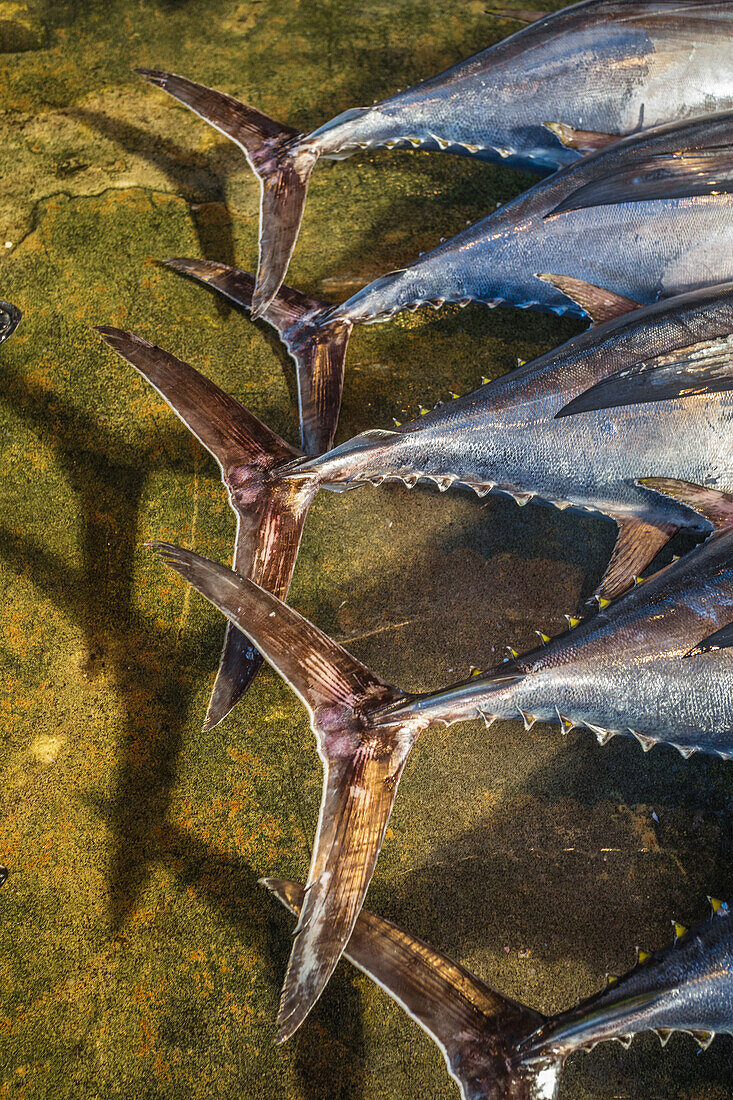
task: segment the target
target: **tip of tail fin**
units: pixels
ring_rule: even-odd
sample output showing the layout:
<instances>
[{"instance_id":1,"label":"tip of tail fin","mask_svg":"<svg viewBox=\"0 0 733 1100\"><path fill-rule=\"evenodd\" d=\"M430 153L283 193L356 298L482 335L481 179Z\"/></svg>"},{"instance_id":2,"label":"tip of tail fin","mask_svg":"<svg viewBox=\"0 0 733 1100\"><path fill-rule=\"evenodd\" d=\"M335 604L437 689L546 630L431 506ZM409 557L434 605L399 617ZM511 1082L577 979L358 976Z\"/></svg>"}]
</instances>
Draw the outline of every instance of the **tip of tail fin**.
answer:
<instances>
[{"instance_id":1,"label":"tip of tail fin","mask_svg":"<svg viewBox=\"0 0 733 1100\"><path fill-rule=\"evenodd\" d=\"M17 307L6 301L0 300L0 344L6 341L16 329L22 318L22 313Z\"/></svg>"},{"instance_id":2,"label":"tip of tail fin","mask_svg":"<svg viewBox=\"0 0 733 1100\"><path fill-rule=\"evenodd\" d=\"M415 724L376 731L369 726L368 715L381 704L400 695L341 647L274 596L222 566L169 544L152 544L167 563L215 605L253 642L308 708L324 770L324 786L314 851L302 910L285 979L278 1022L278 1041L284 1041L296 1031L325 987L351 935L376 864L406 759L420 728Z\"/></svg>"},{"instance_id":3,"label":"tip of tail fin","mask_svg":"<svg viewBox=\"0 0 733 1100\"><path fill-rule=\"evenodd\" d=\"M311 298L290 287L283 285L262 313L262 318L275 328L296 365L297 374L302 448L307 455L318 455L330 449L334 439L340 409L344 370L344 362L352 325L340 319L325 321L321 320L330 307L319 301ZM252 310L254 279L251 274L215 261L184 258L172 258L165 261L169 267L221 293L241 307Z\"/></svg>"},{"instance_id":4,"label":"tip of tail fin","mask_svg":"<svg viewBox=\"0 0 733 1100\"><path fill-rule=\"evenodd\" d=\"M303 135L230 96L172 73L155 70L137 69L137 73L164 90L234 141L244 152L261 185L259 263L252 304L253 318L263 315L284 279L301 224L310 175L319 154L312 143L308 144Z\"/></svg>"},{"instance_id":5,"label":"tip of tail fin","mask_svg":"<svg viewBox=\"0 0 733 1100\"><path fill-rule=\"evenodd\" d=\"M416 1020L442 1051L450 1074L459 1085L465 1099L483 1098L526 1100L540 1095L532 1086L532 1077L547 1076L548 1064L531 1071L512 1068L517 1047L546 1021L540 1014L494 991L464 967L422 941L407 934L387 921L362 909L344 953L347 958L379 985ZM261 883L295 915L300 913L306 894L297 883L278 879L262 879ZM560 1063L554 1064L555 1085L559 1077ZM553 1092L545 1091L541 1095L550 1098Z\"/></svg>"},{"instance_id":6,"label":"tip of tail fin","mask_svg":"<svg viewBox=\"0 0 733 1100\"><path fill-rule=\"evenodd\" d=\"M277 467L288 464L299 454L236 400L187 363L142 338L114 328L100 326L98 330L108 344L155 388L176 414L217 461L237 522L233 564L236 571L284 597L288 590L309 505L318 485L305 481L279 480ZM209 730L222 721L246 692L263 663L255 647L241 632L228 624L221 659L203 728Z\"/></svg>"}]
</instances>

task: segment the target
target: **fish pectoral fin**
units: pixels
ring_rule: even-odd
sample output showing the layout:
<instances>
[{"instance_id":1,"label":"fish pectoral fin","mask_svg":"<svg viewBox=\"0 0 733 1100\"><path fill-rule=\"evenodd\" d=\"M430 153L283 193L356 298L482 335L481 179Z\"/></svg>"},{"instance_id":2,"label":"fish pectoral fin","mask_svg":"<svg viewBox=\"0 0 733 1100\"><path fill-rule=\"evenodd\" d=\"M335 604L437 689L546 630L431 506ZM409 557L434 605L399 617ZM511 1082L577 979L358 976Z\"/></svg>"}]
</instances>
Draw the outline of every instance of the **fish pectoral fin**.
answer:
<instances>
[{"instance_id":1,"label":"fish pectoral fin","mask_svg":"<svg viewBox=\"0 0 733 1100\"><path fill-rule=\"evenodd\" d=\"M728 334L650 358L608 377L577 396L556 414L556 419L584 412L650 402L678 399L733 390L733 336Z\"/></svg>"},{"instance_id":2,"label":"fish pectoral fin","mask_svg":"<svg viewBox=\"0 0 733 1100\"><path fill-rule=\"evenodd\" d=\"M654 525L633 516L614 516L619 527L619 533L609 565L595 593L597 598L613 599L619 596L634 584L635 580L677 531L678 527L673 524Z\"/></svg>"},{"instance_id":3,"label":"fish pectoral fin","mask_svg":"<svg viewBox=\"0 0 733 1100\"><path fill-rule=\"evenodd\" d=\"M733 623L726 625L713 633L704 638L683 655L685 657L691 657L727 648L733 647Z\"/></svg>"},{"instance_id":4,"label":"fish pectoral fin","mask_svg":"<svg viewBox=\"0 0 733 1100\"><path fill-rule=\"evenodd\" d=\"M319 825L307 885L284 982L278 1018L278 1042L285 1041L293 1035L320 996L350 939L376 864L409 748L389 747L386 737L381 742L357 743L351 755L328 756L328 738L319 737L321 753L325 760L325 778Z\"/></svg>"},{"instance_id":5,"label":"fish pectoral fin","mask_svg":"<svg viewBox=\"0 0 733 1100\"><path fill-rule=\"evenodd\" d=\"M512 1071L507 1068L519 1043L546 1022L540 1014L497 993L451 958L385 920L363 910L358 918L344 954L348 959L377 983L420 1024L442 1051L453 1074L461 1084L464 1096L480 1094L474 1089L477 1082L510 1084ZM299 914L307 894L296 883L265 878L262 883L294 914Z\"/></svg>"},{"instance_id":6,"label":"fish pectoral fin","mask_svg":"<svg viewBox=\"0 0 733 1100\"><path fill-rule=\"evenodd\" d=\"M619 140L622 135L578 129L562 123L546 121L542 124L557 137L561 144L568 148L587 154L605 148Z\"/></svg>"},{"instance_id":7,"label":"fish pectoral fin","mask_svg":"<svg viewBox=\"0 0 733 1100\"><path fill-rule=\"evenodd\" d=\"M577 304L590 318L593 324L598 324L615 318L639 308L639 303L608 290L569 276L544 273L538 273L536 277L550 284Z\"/></svg>"},{"instance_id":8,"label":"fish pectoral fin","mask_svg":"<svg viewBox=\"0 0 733 1100\"><path fill-rule=\"evenodd\" d=\"M712 525L716 532L721 532L733 526L733 495L719 490L675 479L665 478L641 478L636 482L640 485L677 500L702 516Z\"/></svg>"},{"instance_id":9,"label":"fish pectoral fin","mask_svg":"<svg viewBox=\"0 0 733 1100\"><path fill-rule=\"evenodd\" d=\"M544 217L549 218L566 212L600 206L727 194L733 190L733 146L728 145L702 150L693 149L631 159L620 169L606 173L580 187Z\"/></svg>"}]
</instances>

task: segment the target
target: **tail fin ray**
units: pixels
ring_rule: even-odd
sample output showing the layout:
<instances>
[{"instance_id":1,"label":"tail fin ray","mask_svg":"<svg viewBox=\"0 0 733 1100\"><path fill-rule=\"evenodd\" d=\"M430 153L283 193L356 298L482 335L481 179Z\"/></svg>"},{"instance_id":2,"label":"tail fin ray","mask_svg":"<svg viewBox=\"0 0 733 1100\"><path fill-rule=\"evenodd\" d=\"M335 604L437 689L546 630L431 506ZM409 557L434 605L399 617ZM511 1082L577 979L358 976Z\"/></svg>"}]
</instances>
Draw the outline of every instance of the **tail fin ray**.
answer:
<instances>
[{"instance_id":1,"label":"tail fin ray","mask_svg":"<svg viewBox=\"0 0 733 1100\"><path fill-rule=\"evenodd\" d=\"M310 175L318 157L315 147L304 143L302 134L228 95L174 74L155 70L137 69L139 74L167 92L237 144L243 151L261 186L259 258L256 286L254 290L252 308L254 318L263 315L284 279L301 224Z\"/></svg>"},{"instance_id":2,"label":"tail fin ray","mask_svg":"<svg viewBox=\"0 0 733 1100\"><path fill-rule=\"evenodd\" d=\"M345 951L346 957L377 983L415 1019L442 1051L451 1074L459 1085L465 1098L530 1097L530 1077L526 1077L527 1093L520 1092L522 1077L510 1068L511 1057L517 1045L545 1022L540 1014L497 993L470 972L444 954L404 932L389 922L362 910ZM296 916L303 906L304 892L295 882L265 878L262 882Z\"/></svg>"},{"instance_id":3,"label":"tail fin ray","mask_svg":"<svg viewBox=\"0 0 733 1100\"><path fill-rule=\"evenodd\" d=\"M240 574L250 577L285 598L297 556L306 515L315 487L305 481L280 481L272 471L278 466L289 462L300 453L271 431L241 404L185 362L141 338L114 328L104 327L97 329L109 345L141 373L218 462L238 522L233 565ZM228 624L220 663L203 727L209 730L223 720L248 689L262 665L262 658L247 638Z\"/></svg>"},{"instance_id":4,"label":"tail fin ray","mask_svg":"<svg viewBox=\"0 0 733 1100\"><path fill-rule=\"evenodd\" d=\"M366 714L378 705L401 696L336 643L271 594L230 571L191 552L165 544L154 544L165 560L246 634L298 695L309 711L324 769L324 791L305 901L284 984L277 1038L281 1041L293 1034L322 992L348 941L363 902L379 854L404 765L418 731L415 725L376 731L369 726Z\"/></svg>"},{"instance_id":5,"label":"tail fin ray","mask_svg":"<svg viewBox=\"0 0 733 1100\"><path fill-rule=\"evenodd\" d=\"M297 374L302 448L307 455L319 455L331 448L337 426L342 394L345 356L352 327L351 323L337 319L320 324L319 318L329 309L326 305L287 286L281 286L273 300L262 313L262 318L276 329L297 367ZM174 258L166 261L168 266L216 290L241 307L252 310L254 278L248 273L218 262L185 258Z\"/></svg>"}]
</instances>

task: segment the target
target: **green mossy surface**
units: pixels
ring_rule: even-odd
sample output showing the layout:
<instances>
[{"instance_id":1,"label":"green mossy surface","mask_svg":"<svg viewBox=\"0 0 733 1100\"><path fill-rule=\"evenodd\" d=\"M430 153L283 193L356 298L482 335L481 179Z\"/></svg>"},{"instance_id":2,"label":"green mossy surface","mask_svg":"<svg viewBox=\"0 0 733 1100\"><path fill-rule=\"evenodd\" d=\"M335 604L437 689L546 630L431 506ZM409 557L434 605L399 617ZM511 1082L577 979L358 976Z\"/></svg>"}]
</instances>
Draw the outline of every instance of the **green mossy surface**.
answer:
<instances>
[{"instance_id":1,"label":"green mossy surface","mask_svg":"<svg viewBox=\"0 0 733 1100\"><path fill-rule=\"evenodd\" d=\"M23 308L23 325L1 352L0 662L2 679L0 860L11 872L0 892L0 1099L349 1098L457 1096L439 1054L421 1031L368 980L343 963L297 1039L280 1049L271 1042L292 921L256 883L259 875L306 876L320 795L321 769L304 711L269 670L228 720L209 735L200 730L223 633L221 619L141 545L161 537L227 562L235 527L214 464L147 385L104 347L90 326L107 323L130 328L191 361L293 442L297 437L292 369L270 332L155 264L166 255L202 255L250 267L256 262L258 188L236 147L130 72L135 65L170 68L238 95L303 128L429 75L517 27L484 13L484 1L295 0L33 0L0 4L1 294ZM478 723L426 734L411 757L368 901L369 907L453 954L505 992L548 1012L566 1006L633 962L634 946L665 943L671 916L689 923L705 914L705 893L731 894L731 770L721 763L615 741L602 750L588 734L504 723L487 732ZM384 676L408 687L428 687L492 662L505 644L529 647L535 626L554 632L595 586L615 536L609 524L504 501L392 488L318 497L309 519L290 599ZM335 301L522 190L530 177L448 156L381 152L317 168L289 282ZM349 352L340 438L399 419L555 345L575 330L557 319L479 307L411 316L355 332ZM730 1097L732 1042L721 1038L700 1058L691 1039L676 1037L665 1051L649 1036L625 1052L611 1044L567 1063L562 1098Z\"/></svg>"}]
</instances>

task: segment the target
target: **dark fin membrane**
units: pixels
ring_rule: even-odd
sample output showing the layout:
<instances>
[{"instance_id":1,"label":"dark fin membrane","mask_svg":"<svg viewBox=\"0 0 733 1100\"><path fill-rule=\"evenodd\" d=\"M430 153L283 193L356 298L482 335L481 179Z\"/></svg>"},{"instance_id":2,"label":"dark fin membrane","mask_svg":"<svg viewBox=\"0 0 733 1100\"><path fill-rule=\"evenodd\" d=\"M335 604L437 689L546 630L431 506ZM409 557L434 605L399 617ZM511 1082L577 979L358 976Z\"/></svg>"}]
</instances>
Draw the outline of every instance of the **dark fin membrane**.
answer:
<instances>
[{"instance_id":1,"label":"dark fin membrane","mask_svg":"<svg viewBox=\"0 0 733 1100\"><path fill-rule=\"evenodd\" d=\"M184 550L164 544L153 544L165 561L243 630L300 698L309 711L325 773L323 797L305 901L285 979L279 1016L278 1042L290 1038L322 992L349 939L374 870L404 765L418 731L413 727L374 731L368 724L368 714L381 704L402 697L398 691L385 683L331 639L274 596L222 566Z\"/></svg>"},{"instance_id":2,"label":"dark fin membrane","mask_svg":"<svg viewBox=\"0 0 733 1100\"><path fill-rule=\"evenodd\" d=\"M569 276L541 273L536 277L554 286L583 309L595 325L615 318L640 308L639 303L608 290Z\"/></svg>"},{"instance_id":3,"label":"dark fin membrane","mask_svg":"<svg viewBox=\"0 0 733 1100\"><path fill-rule=\"evenodd\" d=\"M320 325L318 318L330 307L283 284L262 317L275 328L296 364L297 373L302 446L307 455L320 455L331 448L336 431L342 395L345 354L353 325L338 319ZM218 291L237 304L247 309L251 308L254 279L250 274L227 265L205 260L177 258L165 261L168 266Z\"/></svg>"},{"instance_id":4,"label":"dark fin membrane","mask_svg":"<svg viewBox=\"0 0 733 1100\"><path fill-rule=\"evenodd\" d=\"M6 301L0 300L0 345L4 342L11 336L18 326L22 317L22 313L17 307Z\"/></svg>"},{"instance_id":5,"label":"dark fin membrane","mask_svg":"<svg viewBox=\"0 0 733 1100\"><path fill-rule=\"evenodd\" d=\"M452 959L386 921L366 911L361 911L344 955L379 985L417 1021L442 1051L450 1073L466 1098L493 1097L528 1098L537 1094L531 1090L532 1079L552 1065L558 1078L562 1060L551 1061L531 1070L514 1068L516 1047L545 1023L544 1016L497 993ZM303 905L304 891L296 883L274 879L263 879L262 883L296 916Z\"/></svg>"},{"instance_id":6,"label":"dark fin membrane","mask_svg":"<svg viewBox=\"0 0 733 1100\"><path fill-rule=\"evenodd\" d=\"M553 217L565 212L598 206L723 194L733 192L733 146L727 145L705 151L651 156L645 161L636 161L586 184L568 196L545 217Z\"/></svg>"},{"instance_id":7,"label":"dark fin membrane","mask_svg":"<svg viewBox=\"0 0 733 1100\"><path fill-rule=\"evenodd\" d=\"M733 495L722 491L675 479L663 478L642 478L636 483L673 498L701 515L719 532L729 529L733 524Z\"/></svg>"},{"instance_id":8,"label":"dark fin membrane","mask_svg":"<svg viewBox=\"0 0 733 1100\"><path fill-rule=\"evenodd\" d=\"M730 623L704 638L686 653L683 656L687 658L715 651L733 646L733 623Z\"/></svg>"},{"instance_id":9,"label":"dark fin membrane","mask_svg":"<svg viewBox=\"0 0 733 1100\"><path fill-rule=\"evenodd\" d=\"M167 92L236 143L243 151L261 186L259 258L256 286L252 299L253 318L263 315L284 279L301 224L309 177L319 154L305 143L301 133L276 121L230 96L171 73L138 68L138 73Z\"/></svg>"},{"instance_id":10,"label":"dark fin membrane","mask_svg":"<svg viewBox=\"0 0 733 1100\"><path fill-rule=\"evenodd\" d=\"M733 339L728 335L705 341L654 357L608 377L579 395L556 414L556 419L582 412L723 392L733 389Z\"/></svg>"},{"instance_id":11,"label":"dark fin membrane","mask_svg":"<svg viewBox=\"0 0 733 1100\"><path fill-rule=\"evenodd\" d=\"M610 563L594 595L599 599L610 600L619 596L634 584L635 580L656 556L678 529L674 524L653 525L633 516L614 516L619 528L619 532Z\"/></svg>"},{"instance_id":12,"label":"dark fin membrane","mask_svg":"<svg viewBox=\"0 0 733 1100\"><path fill-rule=\"evenodd\" d=\"M542 124L557 137L561 144L568 148L587 154L606 148L620 140L623 135L589 131L577 129L562 123L546 122Z\"/></svg>"},{"instance_id":13,"label":"dark fin membrane","mask_svg":"<svg viewBox=\"0 0 733 1100\"><path fill-rule=\"evenodd\" d=\"M272 432L237 401L189 365L143 339L110 327L97 329L110 346L145 377L216 460L238 522L234 556L234 569L284 598L292 576L306 514L315 489L306 481L281 481L274 472L277 467L291 462L299 453ZM243 634L228 624L220 665L205 720L207 731L222 721L248 689L262 664L262 657Z\"/></svg>"}]
</instances>

